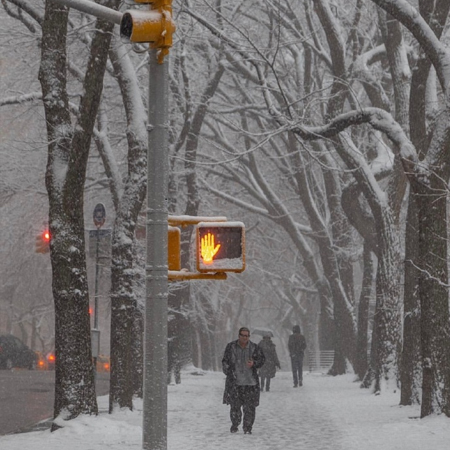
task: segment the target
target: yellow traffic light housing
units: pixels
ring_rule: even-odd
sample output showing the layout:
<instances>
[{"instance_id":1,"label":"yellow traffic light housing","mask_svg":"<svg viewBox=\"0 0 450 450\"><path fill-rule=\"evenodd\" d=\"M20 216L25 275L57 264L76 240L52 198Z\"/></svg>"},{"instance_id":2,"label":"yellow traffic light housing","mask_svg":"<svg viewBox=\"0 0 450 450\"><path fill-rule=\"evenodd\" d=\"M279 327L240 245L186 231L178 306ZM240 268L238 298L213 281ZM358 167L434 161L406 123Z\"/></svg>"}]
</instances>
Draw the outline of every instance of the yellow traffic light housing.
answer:
<instances>
[{"instance_id":1,"label":"yellow traffic light housing","mask_svg":"<svg viewBox=\"0 0 450 450\"><path fill-rule=\"evenodd\" d=\"M173 271L181 271L181 231L179 227L168 226L168 270Z\"/></svg>"},{"instance_id":2,"label":"yellow traffic light housing","mask_svg":"<svg viewBox=\"0 0 450 450\"><path fill-rule=\"evenodd\" d=\"M241 222L201 222L196 227L196 242L197 270L202 273L213 272L241 272L245 270L245 225Z\"/></svg>"},{"instance_id":3,"label":"yellow traffic light housing","mask_svg":"<svg viewBox=\"0 0 450 450\"><path fill-rule=\"evenodd\" d=\"M175 23L172 18L172 0L151 0L141 1L135 0L136 3L143 4L150 4L151 9L146 10L140 9L131 9L124 12L120 25L120 33L122 37L129 42L136 43L150 43L152 48L156 48L161 49L158 56L158 62L162 63L165 55L168 54L168 49L172 46L173 40L172 36L176 29Z\"/></svg>"}]
</instances>

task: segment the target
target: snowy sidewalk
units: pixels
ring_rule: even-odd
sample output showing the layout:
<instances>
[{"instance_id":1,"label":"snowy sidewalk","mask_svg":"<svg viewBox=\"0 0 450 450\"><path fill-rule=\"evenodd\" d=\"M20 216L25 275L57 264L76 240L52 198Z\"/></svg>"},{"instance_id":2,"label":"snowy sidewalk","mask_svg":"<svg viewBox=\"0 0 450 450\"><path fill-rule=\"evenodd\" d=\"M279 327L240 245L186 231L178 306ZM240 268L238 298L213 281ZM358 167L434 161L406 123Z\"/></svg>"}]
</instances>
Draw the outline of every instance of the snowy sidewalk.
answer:
<instances>
[{"instance_id":1,"label":"snowy sidewalk","mask_svg":"<svg viewBox=\"0 0 450 450\"><path fill-rule=\"evenodd\" d=\"M208 373L209 383L204 385L200 378L196 384L191 384L187 375L183 379L181 385L169 386L169 450L206 450L211 448L223 450L234 450L238 448L268 450L297 450L301 449L328 450L344 450L339 429L325 408L315 403L313 394L316 388L309 383L313 377L304 377L304 387L293 389L292 384L292 374L280 371L272 381L271 392L262 392L260 404L256 411L256 418L252 435L244 435L241 425L238 433L230 434L229 406L222 404L222 399L225 376L219 373ZM180 403L179 395L190 395L183 404L195 401L190 412L176 408ZM184 382L190 384L188 392L181 393Z\"/></svg>"},{"instance_id":2,"label":"snowy sidewalk","mask_svg":"<svg viewBox=\"0 0 450 450\"><path fill-rule=\"evenodd\" d=\"M295 390L292 386L292 376L290 372L278 372L271 384L271 391L262 393L260 405L256 411L256 418L252 435L244 435L241 428L237 434L230 434L229 406L221 404L225 378L223 374L209 372L202 377L185 374L181 385L169 387L169 429L168 436L169 450L331 450L422 450L426 449L448 450L450 440L450 419L444 416L419 419L420 406L399 407L399 392L375 396L366 389L360 389L352 374L336 377L304 372L304 386Z\"/></svg>"},{"instance_id":3,"label":"snowy sidewalk","mask_svg":"<svg viewBox=\"0 0 450 450\"><path fill-rule=\"evenodd\" d=\"M448 450L450 440L450 419L444 416L419 419L419 406L399 407L399 393L385 393L379 396L372 395L368 389L360 389L352 374L336 377L304 373L304 387L293 389L290 372L278 372L271 385L271 392L261 394L261 402L256 411L256 419L252 435L244 435L241 428L237 434L230 434L229 406L221 404L225 378L223 374L208 372L198 376L199 370L192 369L182 372L182 384L168 386L168 450L399 450ZM98 398L101 413L97 416L84 416L64 423L64 427L53 434L48 430L0 437L0 450L33 450L42 448L46 450L142 450L142 401L135 401L135 411L124 410L108 415L108 396Z\"/></svg>"}]
</instances>

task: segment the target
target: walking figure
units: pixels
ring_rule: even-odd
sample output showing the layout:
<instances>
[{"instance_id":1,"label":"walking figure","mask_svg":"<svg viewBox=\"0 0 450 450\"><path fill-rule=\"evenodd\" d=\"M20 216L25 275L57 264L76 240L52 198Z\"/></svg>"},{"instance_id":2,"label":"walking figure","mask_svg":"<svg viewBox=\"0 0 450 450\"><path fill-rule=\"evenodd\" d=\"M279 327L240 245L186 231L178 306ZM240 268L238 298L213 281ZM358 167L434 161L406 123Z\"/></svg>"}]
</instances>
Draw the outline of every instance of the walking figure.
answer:
<instances>
[{"instance_id":1,"label":"walking figure","mask_svg":"<svg viewBox=\"0 0 450 450\"><path fill-rule=\"evenodd\" d=\"M270 386L271 378L274 378L276 374L276 368L281 369L280 363L276 351L276 345L272 341L270 336L263 336L263 338L258 345L264 353L265 358L265 362L263 366L259 369L260 383L260 388L261 392L264 391L264 386L267 393L270 391Z\"/></svg>"},{"instance_id":2,"label":"walking figure","mask_svg":"<svg viewBox=\"0 0 450 450\"><path fill-rule=\"evenodd\" d=\"M303 362L304 352L306 348L306 342L305 338L301 333L300 326L296 324L293 328L293 334L289 335L288 347L291 360L294 388L298 387L303 385L303 378L302 374L303 370Z\"/></svg>"},{"instance_id":3,"label":"walking figure","mask_svg":"<svg viewBox=\"0 0 450 450\"><path fill-rule=\"evenodd\" d=\"M223 399L224 404L230 405L231 433L236 433L241 422L243 412L243 429L245 434L252 434L252 429L255 419L256 408L259 404L260 391L257 370L263 366L265 359L264 354L257 344L250 341L250 332L248 328L242 327L239 331L239 335L238 339L227 344L222 361L223 372L226 376L225 389Z\"/></svg>"}]
</instances>

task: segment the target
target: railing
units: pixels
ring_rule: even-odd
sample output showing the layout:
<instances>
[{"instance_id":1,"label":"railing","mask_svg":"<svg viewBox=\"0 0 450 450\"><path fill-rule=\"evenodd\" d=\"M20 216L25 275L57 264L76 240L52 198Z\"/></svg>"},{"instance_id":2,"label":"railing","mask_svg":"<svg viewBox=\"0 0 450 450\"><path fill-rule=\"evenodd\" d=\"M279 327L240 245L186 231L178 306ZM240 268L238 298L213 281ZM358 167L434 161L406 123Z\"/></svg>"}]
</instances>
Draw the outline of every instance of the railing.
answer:
<instances>
[{"instance_id":1,"label":"railing","mask_svg":"<svg viewBox=\"0 0 450 450\"><path fill-rule=\"evenodd\" d=\"M308 368L309 372L325 372L329 370L333 364L334 360L334 350L326 350L324 351L313 351L307 352L307 356L306 365Z\"/></svg>"}]
</instances>

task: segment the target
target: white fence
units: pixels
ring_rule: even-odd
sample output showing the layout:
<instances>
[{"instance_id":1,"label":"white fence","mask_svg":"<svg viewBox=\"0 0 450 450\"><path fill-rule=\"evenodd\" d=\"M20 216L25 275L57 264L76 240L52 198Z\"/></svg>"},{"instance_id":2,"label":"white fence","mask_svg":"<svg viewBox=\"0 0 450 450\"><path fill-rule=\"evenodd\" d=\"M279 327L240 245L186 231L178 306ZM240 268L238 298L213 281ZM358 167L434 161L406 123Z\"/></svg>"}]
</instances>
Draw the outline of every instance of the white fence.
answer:
<instances>
[{"instance_id":1,"label":"white fence","mask_svg":"<svg viewBox=\"0 0 450 450\"><path fill-rule=\"evenodd\" d=\"M334 360L334 350L324 351L313 351L307 352L306 359L306 364L303 366L308 367L309 372L326 372L330 369L333 364Z\"/></svg>"}]
</instances>

